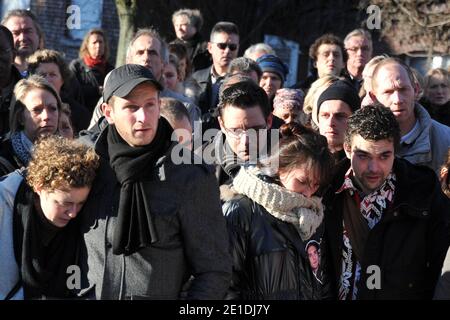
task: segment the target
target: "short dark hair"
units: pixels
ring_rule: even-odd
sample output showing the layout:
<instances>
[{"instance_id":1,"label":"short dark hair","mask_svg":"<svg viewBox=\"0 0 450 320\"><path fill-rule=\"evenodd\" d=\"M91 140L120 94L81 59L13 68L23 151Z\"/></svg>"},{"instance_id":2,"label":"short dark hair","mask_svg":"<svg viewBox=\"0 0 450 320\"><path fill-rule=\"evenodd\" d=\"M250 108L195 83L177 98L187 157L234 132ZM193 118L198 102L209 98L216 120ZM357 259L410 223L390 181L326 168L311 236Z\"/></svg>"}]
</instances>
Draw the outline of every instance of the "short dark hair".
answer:
<instances>
[{"instance_id":1,"label":"short dark hair","mask_svg":"<svg viewBox=\"0 0 450 320\"><path fill-rule=\"evenodd\" d=\"M353 137L356 135L360 135L365 140L377 141L386 139L394 141L394 150L398 150L400 139L400 131L398 123L394 115L390 109L378 103L373 103L375 104L368 105L358 110L349 117L347 130L346 130L344 143L351 146Z\"/></svg>"},{"instance_id":2,"label":"short dark hair","mask_svg":"<svg viewBox=\"0 0 450 320\"><path fill-rule=\"evenodd\" d=\"M235 34L239 36L239 30L236 24L226 21L221 21L217 23L216 23L212 29L210 35L210 40L211 42L215 34L222 33L231 34Z\"/></svg>"},{"instance_id":3,"label":"short dark hair","mask_svg":"<svg viewBox=\"0 0 450 320\"><path fill-rule=\"evenodd\" d=\"M314 61L317 61L317 57L319 48L322 44L331 44L339 46L341 49L342 54L344 62L344 64L347 60L347 54L344 45L343 41L337 36L333 34L329 33L322 36L315 40L315 41L311 46L309 50L309 54L310 58Z\"/></svg>"},{"instance_id":4,"label":"short dark hair","mask_svg":"<svg viewBox=\"0 0 450 320\"><path fill-rule=\"evenodd\" d=\"M244 57L239 57L234 59L230 62L230 64L228 70L228 74L238 73L249 74L250 74L251 71L255 71L257 73L258 81L262 76L262 71L258 64L254 60Z\"/></svg>"},{"instance_id":5,"label":"short dark hair","mask_svg":"<svg viewBox=\"0 0 450 320\"><path fill-rule=\"evenodd\" d=\"M224 110L228 105L232 105L241 109L246 109L251 108L255 106L259 106L266 120L271 113L269 101L267 95L263 89L252 80L245 80L232 84L220 93L218 108L219 115L222 116Z\"/></svg>"}]
</instances>

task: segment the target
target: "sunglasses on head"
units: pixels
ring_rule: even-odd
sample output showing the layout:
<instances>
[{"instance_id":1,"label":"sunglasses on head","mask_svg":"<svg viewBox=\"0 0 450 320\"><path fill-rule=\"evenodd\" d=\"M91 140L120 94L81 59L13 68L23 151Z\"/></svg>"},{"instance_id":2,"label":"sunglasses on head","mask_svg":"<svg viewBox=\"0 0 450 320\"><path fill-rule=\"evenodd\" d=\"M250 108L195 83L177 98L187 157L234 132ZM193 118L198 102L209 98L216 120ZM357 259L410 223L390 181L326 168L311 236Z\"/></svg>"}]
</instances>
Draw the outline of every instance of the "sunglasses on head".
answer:
<instances>
[{"instance_id":1,"label":"sunglasses on head","mask_svg":"<svg viewBox=\"0 0 450 320\"><path fill-rule=\"evenodd\" d=\"M224 50L228 47L231 51L235 51L237 49L237 45L236 44L220 43L216 43L217 47L222 50Z\"/></svg>"}]
</instances>

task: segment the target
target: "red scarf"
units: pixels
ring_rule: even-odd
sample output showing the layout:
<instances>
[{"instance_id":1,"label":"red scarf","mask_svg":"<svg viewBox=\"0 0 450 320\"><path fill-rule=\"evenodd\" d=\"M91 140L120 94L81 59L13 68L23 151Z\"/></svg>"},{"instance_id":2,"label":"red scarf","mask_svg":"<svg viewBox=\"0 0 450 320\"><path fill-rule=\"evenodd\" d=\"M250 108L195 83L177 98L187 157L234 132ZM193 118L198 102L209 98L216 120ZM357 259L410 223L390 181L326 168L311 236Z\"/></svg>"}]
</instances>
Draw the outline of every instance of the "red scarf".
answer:
<instances>
[{"instance_id":1,"label":"red scarf","mask_svg":"<svg viewBox=\"0 0 450 320\"><path fill-rule=\"evenodd\" d=\"M107 61L103 58L105 57L103 56L100 58L95 59L93 58L88 54L86 54L83 58L84 63L90 68L95 68L99 70L103 74L105 74Z\"/></svg>"}]
</instances>

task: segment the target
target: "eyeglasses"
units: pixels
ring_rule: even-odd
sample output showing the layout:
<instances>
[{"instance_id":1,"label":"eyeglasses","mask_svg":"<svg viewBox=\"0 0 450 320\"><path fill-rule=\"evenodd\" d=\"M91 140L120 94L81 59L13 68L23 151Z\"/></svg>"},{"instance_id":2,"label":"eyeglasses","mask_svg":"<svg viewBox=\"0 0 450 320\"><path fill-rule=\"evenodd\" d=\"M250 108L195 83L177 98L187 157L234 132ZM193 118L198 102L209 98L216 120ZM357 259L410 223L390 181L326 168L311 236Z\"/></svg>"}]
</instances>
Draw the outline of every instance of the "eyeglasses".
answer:
<instances>
[{"instance_id":1,"label":"eyeglasses","mask_svg":"<svg viewBox=\"0 0 450 320\"><path fill-rule=\"evenodd\" d=\"M234 51L236 50L238 45L237 44L229 43L215 43L219 49L224 50L228 47L231 50L229 51Z\"/></svg>"},{"instance_id":2,"label":"eyeglasses","mask_svg":"<svg viewBox=\"0 0 450 320\"><path fill-rule=\"evenodd\" d=\"M254 130L256 134L259 130L263 130L267 129L267 126L265 125L258 125L260 126L255 126L250 128L244 129L239 128L235 129L229 129L224 127L224 129L229 136L235 139L239 139L243 137L244 135L248 135L249 130Z\"/></svg>"}]
</instances>

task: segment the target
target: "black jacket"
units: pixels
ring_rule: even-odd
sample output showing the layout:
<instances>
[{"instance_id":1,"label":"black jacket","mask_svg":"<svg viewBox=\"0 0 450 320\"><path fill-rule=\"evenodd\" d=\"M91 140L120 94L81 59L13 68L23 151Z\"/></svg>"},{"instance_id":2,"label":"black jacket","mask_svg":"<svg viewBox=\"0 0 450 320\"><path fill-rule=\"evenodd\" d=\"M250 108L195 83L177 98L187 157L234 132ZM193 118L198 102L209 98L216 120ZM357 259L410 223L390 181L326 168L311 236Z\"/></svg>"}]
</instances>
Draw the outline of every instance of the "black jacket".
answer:
<instances>
[{"instance_id":1,"label":"black jacket","mask_svg":"<svg viewBox=\"0 0 450 320\"><path fill-rule=\"evenodd\" d=\"M177 38L173 42L182 44L186 46L191 63L193 72L202 69L206 68L211 65L212 62L211 57L207 49L207 42L203 40L202 36L197 32L192 38L187 41L184 41Z\"/></svg>"},{"instance_id":2,"label":"black jacket","mask_svg":"<svg viewBox=\"0 0 450 320\"><path fill-rule=\"evenodd\" d=\"M227 220L233 260L233 274L232 285L226 298L231 299L258 300L311 300L328 299L331 292L326 277L321 279L322 284L317 280L312 271L305 248L307 241L303 242L296 228L291 224L276 218L267 212L265 208L245 196L238 195L224 203L222 208ZM319 241L323 229L319 229L313 237ZM321 265L326 264L322 258Z\"/></svg>"},{"instance_id":3,"label":"black jacket","mask_svg":"<svg viewBox=\"0 0 450 320\"><path fill-rule=\"evenodd\" d=\"M6 89L0 88L0 137L4 136L8 132L10 128L9 124L10 114L10 105L13 94L14 87L17 82L23 78L17 68L13 64L11 75L11 81L9 85L8 85Z\"/></svg>"},{"instance_id":4,"label":"black jacket","mask_svg":"<svg viewBox=\"0 0 450 320\"><path fill-rule=\"evenodd\" d=\"M97 68L90 68L80 59L76 59L71 62L69 66L70 69L73 73L81 86L84 97L84 103L87 108L91 113L95 107L102 93L100 89L103 85L104 79L107 73L114 69L114 67L108 63L107 63L104 75Z\"/></svg>"},{"instance_id":5,"label":"black jacket","mask_svg":"<svg viewBox=\"0 0 450 320\"><path fill-rule=\"evenodd\" d=\"M449 243L450 202L441 191L436 175L431 169L421 166L415 166L402 159L395 159L393 170L397 178L396 187L392 206L384 212L380 221L370 230L365 247L361 263L361 276L358 287L358 299L431 299ZM345 174L350 166L349 160L344 160L338 166L336 175L331 188L325 197L326 210L325 215L325 241L329 264L328 272L337 295L338 284L340 280L342 263L343 221L343 193L338 194L334 193L342 186ZM366 272L371 264L380 267L381 277L381 289L369 289L366 285L368 278L374 273Z\"/></svg>"}]
</instances>

